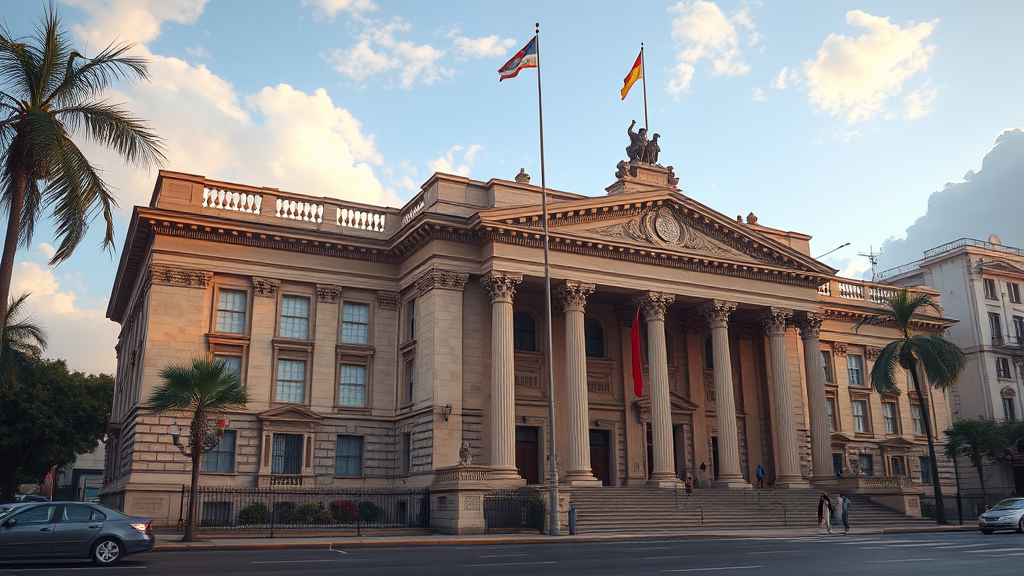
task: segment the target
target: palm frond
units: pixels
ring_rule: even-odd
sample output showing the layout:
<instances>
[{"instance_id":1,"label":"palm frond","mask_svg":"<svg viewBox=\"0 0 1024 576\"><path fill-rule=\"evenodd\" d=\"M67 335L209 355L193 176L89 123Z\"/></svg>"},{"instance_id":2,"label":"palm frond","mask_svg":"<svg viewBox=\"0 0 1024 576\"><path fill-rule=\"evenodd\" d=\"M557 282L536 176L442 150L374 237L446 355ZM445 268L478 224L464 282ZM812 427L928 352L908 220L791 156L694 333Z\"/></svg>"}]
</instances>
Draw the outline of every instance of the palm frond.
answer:
<instances>
[{"instance_id":1,"label":"palm frond","mask_svg":"<svg viewBox=\"0 0 1024 576\"><path fill-rule=\"evenodd\" d=\"M879 393L898 396L901 392L896 380L898 372L902 365L900 359L903 353L904 341L898 340L888 344L882 349L871 370L870 377L872 385Z\"/></svg>"},{"instance_id":2,"label":"palm frond","mask_svg":"<svg viewBox=\"0 0 1024 576\"><path fill-rule=\"evenodd\" d=\"M6 308L4 316L5 323L0 338L0 378L15 386L22 379L32 376L34 371L35 363L47 346L47 332L32 316L25 316L25 303L30 294L25 293L16 299L12 299Z\"/></svg>"},{"instance_id":3,"label":"palm frond","mask_svg":"<svg viewBox=\"0 0 1024 576\"><path fill-rule=\"evenodd\" d=\"M174 364L164 367L159 374L163 383L155 389L148 401L150 410L157 413L173 410L191 410L197 413L215 412L231 408L242 407L248 400L248 395L241 385L237 375L226 369L223 362L209 358L198 358L187 364Z\"/></svg>"},{"instance_id":4,"label":"palm frond","mask_svg":"<svg viewBox=\"0 0 1024 576\"><path fill-rule=\"evenodd\" d=\"M38 70L37 85L35 91L37 98L33 100L33 104L43 104L48 93L59 84L61 76L60 71L71 50L67 32L61 26L61 21L53 4L51 4L46 11L42 21L36 28L35 37L37 45L30 48L39 51L37 55L39 66Z\"/></svg>"},{"instance_id":5,"label":"palm frond","mask_svg":"<svg viewBox=\"0 0 1024 576\"><path fill-rule=\"evenodd\" d=\"M934 387L944 390L955 384L960 374L966 366L966 356L955 344L938 335L915 335L909 339L908 344L919 360L928 379Z\"/></svg>"},{"instance_id":6,"label":"palm frond","mask_svg":"<svg viewBox=\"0 0 1024 576\"><path fill-rule=\"evenodd\" d=\"M113 149L130 164L146 168L161 165L166 160L161 138L141 120L132 116L124 107L104 101L85 103L55 111L55 115L71 134L84 131L89 139L105 147Z\"/></svg>"},{"instance_id":7,"label":"palm frond","mask_svg":"<svg viewBox=\"0 0 1024 576\"><path fill-rule=\"evenodd\" d=\"M67 60L63 81L48 96L45 103L53 103L59 106L66 106L79 104L91 95L103 92L110 88L112 84L119 81L146 80L149 76L145 59L126 55L136 45L132 43L111 43L95 57L87 58L76 51L71 52Z\"/></svg>"}]
</instances>

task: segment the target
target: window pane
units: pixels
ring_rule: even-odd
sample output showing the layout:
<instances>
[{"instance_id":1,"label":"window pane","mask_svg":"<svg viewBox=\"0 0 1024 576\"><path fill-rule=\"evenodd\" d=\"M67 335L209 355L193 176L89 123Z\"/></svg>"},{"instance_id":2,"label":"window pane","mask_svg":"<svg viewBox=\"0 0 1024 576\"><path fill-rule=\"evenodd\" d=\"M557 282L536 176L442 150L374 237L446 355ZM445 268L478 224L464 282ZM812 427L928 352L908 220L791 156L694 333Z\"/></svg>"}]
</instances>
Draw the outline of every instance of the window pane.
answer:
<instances>
[{"instance_id":1,"label":"window pane","mask_svg":"<svg viewBox=\"0 0 1024 576\"><path fill-rule=\"evenodd\" d=\"M271 471L272 474L289 474L293 475L301 473L301 463L303 436L296 434L274 434L273 441Z\"/></svg>"},{"instance_id":2,"label":"window pane","mask_svg":"<svg viewBox=\"0 0 1024 576\"><path fill-rule=\"evenodd\" d=\"M833 398L829 397L826 404L830 430L837 430L835 415L835 402Z\"/></svg>"},{"instance_id":3,"label":"window pane","mask_svg":"<svg viewBox=\"0 0 1024 576\"><path fill-rule=\"evenodd\" d=\"M353 304L345 303L343 311L342 342L352 344L368 344L369 305Z\"/></svg>"},{"instance_id":4,"label":"window pane","mask_svg":"<svg viewBox=\"0 0 1024 576\"><path fill-rule=\"evenodd\" d=\"M921 408L919 404L911 404L912 417L914 426L914 433L920 435L924 434L922 417Z\"/></svg>"},{"instance_id":5,"label":"window pane","mask_svg":"<svg viewBox=\"0 0 1024 576\"><path fill-rule=\"evenodd\" d=\"M235 448L236 431L228 430L224 434L217 446L210 452L203 456L201 468L201 472L220 473L233 473Z\"/></svg>"},{"instance_id":6,"label":"window pane","mask_svg":"<svg viewBox=\"0 0 1024 576\"><path fill-rule=\"evenodd\" d=\"M895 403L887 402L882 404L886 431L887 434L893 434L897 433L896 426L896 418Z\"/></svg>"},{"instance_id":7,"label":"window pane","mask_svg":"<svg viewBox=\"0 0 1024 576\"><path fill-rule=\"evenodd\" d=\"M831 354L827 351L821 351L822 360L822 364L824 375L825 382L829 383L833 382L832 370L831 365Z\"/></svg>"},{"instance_id":8,"label":"window pane","mask_svg":"<svg viewBox=\"0 0 1024 576\"><path fill-rule=\"evenodd\" d=\"M291 297L285 296L282 300L281 325L280 334L281 338L308 339L309 302L308 298Z\"/></svg>"},{"instance_id":9,"label":"window pane","mask_svg":"<svg viewBox=\"0 0 1024 576\"><path fill-rule=\"evenodd\" d=\"M339 405L344 406L353 406L360 407L365 406L365 399L367 372L367 366L357 365L342 364L340 368L339 397Z\"/></svg>"},{"instance_id":10,"label":"window pane","mask_svg":"<svg viewBox=\"0 0 1024 576\"><path fill-rule=\"evenodd\" d=\"M861 454L859 457L861 472L862 475L867 476L874 476L873 463L873 455L867 454Z\"/></svg>"},{"instance_id":11,"label":"window pane","mask_svg":"<svg viewBox=\"0 0 1024 576\"><path fill-rule=\"evenodd\" d=\"M930 458L926 457L919 457L920 472L921 476L921 480L922 484L928 485L932 484L932 479L930 463Z\"/></svg>"},{"instance_id":12,"label":"window pane","mask_svg":"<svg viewBox=\"0 0 1024 576\"><path fill-rule=\"evenodd\" d=\"M305 372L306 362L303 360L279 360L278 364L276 400L280 402L298 402L300 403L304 401L305 378Z\"/></svg>"},{"instance_id":13,"label":"window pane","mask_svg":"<svg viewBox=\"0 0 1024 576\"><path fill-rule=\"evenodd\" d=\"M849 382L850 385L855 385L859 386L864 384L862 373L862 365L863 367L861 356L857 355L847 355L847 362Z\"/></svg>"},{"instance_id":14,"label":"window pane","mask_svg":"<svg viewBox=\"0 0 1024 576\"><path fill-rule=\"evenodd\" d=\"M852 407L854 419L854 428L855 432L867 432L867 423L866 414L867 410L866 401L860 400L856 400L852 402Z\"/></svg>"},{"instance_id":15,"label":"window pane","mask_svg":"<svg viewBox=\"0 0 1024 576\"><path fill-rule=\"evenodd\" d=\"M235 374L241 383L241 356L219 355L214 355L215 360L223 362L226 371Z\"/></svg>"},{"instance_id":16,"label":"window pane","mask_svg":"<svg viewBox=\"0 0 1024 576\"><path fill-rule=\"evenodd\" d=\"M337 440L335 466L335 476L362 476L362 462L363 438L356 436L338 436Z\"/></svg>"},{"instance_id":17,"label":"window pane","mask_svg":"<svg viewBox=\"0 0 1024 576\"><path fill-rule=\"evenodd\" d=\"M221 289L218 294L217 318L216 327L217 331L231 333L244 333L245 316L247 295L246 291L234 290L227 290Z\"/></svg>"},{"instance_id":18,"label":"window pane","mask_svg":"<svg viewBox=\"0 0 1024 576\"><path fill-rule=\"evenodd\" d=\"M599 322L593 319L585 321L585 353L587 357L605 357L603 328Z\"/></svg>"},{"instance_id":19,"label":"window pane","mask_svg":"<svg viewBox=\"0 0 1024 576\"><path fill-rule=\"evenodd\" d=\"M514 329L514 347L517 350L532 351L537 351L536 342L536 330L534 318L526 313L521 312L515 314L513 319Z\"/></svg>"}]
</instances>

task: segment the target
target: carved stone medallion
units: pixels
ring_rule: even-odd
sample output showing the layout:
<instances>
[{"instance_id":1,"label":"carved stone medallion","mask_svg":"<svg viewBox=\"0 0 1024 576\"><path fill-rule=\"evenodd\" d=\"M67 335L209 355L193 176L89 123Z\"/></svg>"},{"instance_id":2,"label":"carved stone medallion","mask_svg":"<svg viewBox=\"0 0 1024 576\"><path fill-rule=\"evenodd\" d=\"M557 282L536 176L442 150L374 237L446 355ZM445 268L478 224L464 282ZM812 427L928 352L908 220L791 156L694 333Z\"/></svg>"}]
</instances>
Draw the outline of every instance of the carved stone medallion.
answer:
<instances>
[{"instance_id":1,"label":"carved stone medallion","mask_svg":"<svg viewBox=\"0 0 1024 576\"><path fill-rule=\"evenodd\" d=\"M672 244L677 242L680 236L680 228L679 224L670 210L662 209L659 212L655 221L655 229L656 233L660 239L667 243Z\"/></svg>"}]
</instances>

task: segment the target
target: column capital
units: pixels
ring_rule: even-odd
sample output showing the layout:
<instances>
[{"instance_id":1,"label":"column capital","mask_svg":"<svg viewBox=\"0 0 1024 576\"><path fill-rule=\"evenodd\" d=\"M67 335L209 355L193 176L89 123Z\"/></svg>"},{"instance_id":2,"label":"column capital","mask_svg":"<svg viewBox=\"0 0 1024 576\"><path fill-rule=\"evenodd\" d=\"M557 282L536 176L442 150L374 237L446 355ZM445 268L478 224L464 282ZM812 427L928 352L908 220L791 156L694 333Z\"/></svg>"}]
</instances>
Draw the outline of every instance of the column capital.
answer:
<instances>
[{"instance_id":1,"label":"column capital","mask_svg":"<svg viewBox=\"0 0 1024 576\"><path fill-rule=\"evenodd\" d=\"M792 310L772 307L758 313L756 317L757 321L763 326L766 335L784 335L787 327L787 322L793 315Z\"/></svg>"},{"instance_id":2,"label":"column capital","mask_svg":"<svg viewBox=\"0 0 1024 576\"><path fill-rule=\"evenodd\" d=\"M729 315L737 309L737 303L728 301L713 299L697 307L696 311L706 318L711 327L715 327L719 325L723 326L727 325Z\"/></svg>"},{"instance_id":3,"label":"column capital","mask_svg":"<svg viewBox=\"0 0 1024 576\"><path fill-rule=\"evenodd\" d=\"M575 311L584 312L587 297L594 292L596 288L596 284L589 284L573 281L566 281L565 283L557 287L553 295L555 300L559 305L563 312Z\"/></svg>"},{"instance_id":4,"label":"column capital","mask_svg":"<svg viewBox=\"0 0 1024 576\"><path fill-rule=\"evenodd\" d=\"M379 308L383 310L398 310L400 299L400 294L396 292L384 291L378 291L377 298Z\"/></svg>"},{"instance_id":5,"label":"column capital","mask_svg":"<svg viewBox=\"0 0 1024 576\"><path fill-rule=\"evenodd\" d=\"M633 302L641 307L645 321L660 320L664 320L665 313L668 307L674 302L675 296L671 294L650 291L635 295L633 298Z\"/></svg>"},{"instance_id":6,"label":"column capital","mask_svg":"<svg viewBox=\"0 0 1024 576\"><path fill-rule=\"evenodd\" d=\"M468 274L436 268L432 268L418 278L415 282L415 286L418 294L421 295L433 289L442 289L462 291L469 277Z\"/></svg>"},{"instance_id":7,"label":"column capital","mask_svg":"<svg viewBox=\"0 0 1024 576\"><path fill-rule=\"evenodd\" d=\"M337 303L342 291L342 287L331 285L317 284L316 288L318 297L318 302L329 303Z\"/></svg>"},{"instance_id":8,"label":"column capital","mask_svg":"<svg viewBox=\"0 0 1024 576\"><path fill-rule=\"evenodd\" d=\"M252 277L255 294L256 296L272 298L276 296L281 282L280 280L260 277Z\"/></svg>"},{"instance_id":9,"label":"column capital","mask_svg":"<svg viewBox=\"0 0 1024 576\"><path fill-rule=\"evenodd\" d=\"M820 331L823 319L821 315L817 313L806 312L794 318L793 322L801 332L801 337L806 339L809 338L818 338Z\"/></svg>"},{"instance_id":10,"label":"column capital","mask_svg":"<svg viewBox=\"0 0 1024 576\"><path fill-rule=\"evenodd\" d=\"M481 279L481 284L490 294L492 303L503 301L511 303L513 297L515 293L515 286L522 282L523 277L522 274L516 274L492 271L485 274Z\"/></svg>"}]
</instances>

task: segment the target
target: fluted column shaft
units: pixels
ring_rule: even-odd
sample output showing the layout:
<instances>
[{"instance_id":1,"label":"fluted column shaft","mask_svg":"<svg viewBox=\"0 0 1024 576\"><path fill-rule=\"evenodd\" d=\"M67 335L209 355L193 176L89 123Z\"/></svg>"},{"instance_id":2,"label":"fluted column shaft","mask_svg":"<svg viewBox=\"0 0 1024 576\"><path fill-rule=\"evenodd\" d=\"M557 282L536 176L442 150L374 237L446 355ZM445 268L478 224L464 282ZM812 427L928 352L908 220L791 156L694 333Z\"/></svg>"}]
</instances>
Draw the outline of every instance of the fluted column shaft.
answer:
<instances>
[{"instance_id":1,"label":"fluted column shaft","mask_svg":"<svg viewBox=\"0 0 1024 576\"><path fill-rule=\"evenodd\" d=\"M636 301L642 308L648 331L647 348L649 369L651 408L653 467L649 482L655 486L680 482L674 470L674 443L673 439L665 332L665 313L675 296L656 292L648 292L637 297Z\"/></svg>"},{"instance_id":2,"label":"fluted column shaft","mask_svg":"<svg viewBox=\"0 0 1024 576\"><path fill-rule=\"evenodd\" d=\"M740 466L738 436L728 330L728 317L737 307L737 303L714 300L701 306L699 310L708 320L712 337L714 381L716 405L719 468L716 482L727 487L738 487L747 485L741 473Z\"/></svg>"},{"instance_id":3,"label":"fluted column shaft","mask_svg":"<svg viewBox=\"0 0 1024 576\"><path fill-rule=\"evenodd\" d=\"M792 315L791 311L772 308L760 316L767 337L772 371L774 409L773 414L776 431L776 449L777 469L776 486L793 487L797 485L806 485L800 473L797 445L796 422L790 382L788 377L787 362L786 337L787 321Z\"/></svg>"},{"instance_id":4,"label":"fluted column shaft","mask_svg":"<svg viewBox=\"0 0 1024 576\"><path fill-rule=\"evenodd\" d=\"M822 320L817 314L807 314L797 320L797 325L800 330L804 351L806 382L808 397L812 455L812 477L817 478L825 478L834 475L831 452L831 442L827 410L824 375L821 363L819 336Z\"/></svg>"},{"instance_id":5,"label":"fluted column shaft","mask_svg":"<svg viewBox=\"0 0 1024 576\"><path fill-rule=\"evenodd\" d=\"M565 342L566 346L565 375L568 438L567 465L565 481L574 484L601 484L593 475L590 460L589 429L589 415L584 314L586 297L594 291L596 285L574 282L568 282L557 289L555 296L565 313Z\"/></svg>"},{"instance_id":6,"label":"fluted column shaft","mask_svg":"<svg viewBox=\"0 0 1024 576\"><path fill-rule=\"evenodd\" d=\"M519 477L515 463L515 401L514 382L515 366L514 357L513 300L516 285L521 282L523 276L493 272L484 276L480 281L490 293L492 305L491 398L491 464L494 476L499 479L504 478Z\"/></svg>"}]
</instances>

